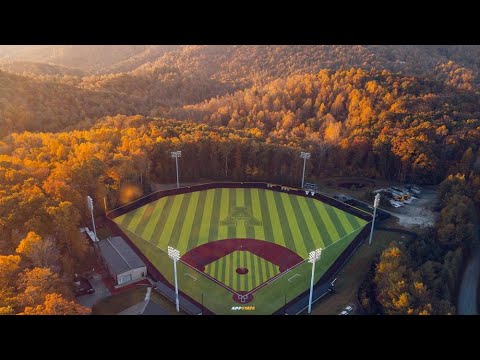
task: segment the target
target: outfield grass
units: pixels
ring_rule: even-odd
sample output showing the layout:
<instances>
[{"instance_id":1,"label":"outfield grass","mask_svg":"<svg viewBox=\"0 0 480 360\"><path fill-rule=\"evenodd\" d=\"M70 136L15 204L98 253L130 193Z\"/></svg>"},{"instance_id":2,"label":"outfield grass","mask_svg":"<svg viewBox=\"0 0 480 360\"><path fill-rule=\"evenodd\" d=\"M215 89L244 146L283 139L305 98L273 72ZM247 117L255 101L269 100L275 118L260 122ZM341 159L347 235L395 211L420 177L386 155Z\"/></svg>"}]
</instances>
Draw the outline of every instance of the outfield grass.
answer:
<instances>
[{"instance_id":1,"label":"outfield grass","mask_svg":"<svg viewBox=\"0 0 480 360\"><path fill-rule=\"evenodd\" d=\"M219 188L165 197L113 219L152 263L169 281L173 281L173 269L166 253L167 246L174 246L183 254L205 243L230 238L250 238L271 242L286 247L306 260L309 251L323 247L322 259L316 268L315 279L319 278L351 242L366 224L364 220L315 199L262 189L236 188ZM268 269L268 261L262 264L259 257L250 256L240 257L233 253L206 266L206 272L222 283L238 291L247 291L274 277L275 269ZM255 305L258 313L270 314L285 304L285 298L291 300L309 287L309 263L303 263L268 285L255 292L253 301L250 305ZM199 302L203 300L206 307L216 313L230 313L231 307L235 305L230 291L203 276L200 272L179 262L179 285L181 290ZM241 275L234 273L240 261L250 262L249 274Z\"/></svg>"},{"instance_id":2,"label":"outfield grass","mask_svg":"<svg viewBox=\"0 0 480 360\"><path fill-rule=\"evenodd\" d=\"M165 197L116 218L114 220L121 228L129 231L158 248L166 251L168 245L177 248L181 254L208 242L231 238L251 238L268 241L287 247L304 258L308 257L308 252L318 248L324 248L348 234L365 225L365 221L334 207L313 199L264 189L220 188ZM251 226L245 221L237 221L236 226L222 225L222 223L235 208L243 208L255 219L261 222L261 225Z\"/></svg>"}]
</instances>

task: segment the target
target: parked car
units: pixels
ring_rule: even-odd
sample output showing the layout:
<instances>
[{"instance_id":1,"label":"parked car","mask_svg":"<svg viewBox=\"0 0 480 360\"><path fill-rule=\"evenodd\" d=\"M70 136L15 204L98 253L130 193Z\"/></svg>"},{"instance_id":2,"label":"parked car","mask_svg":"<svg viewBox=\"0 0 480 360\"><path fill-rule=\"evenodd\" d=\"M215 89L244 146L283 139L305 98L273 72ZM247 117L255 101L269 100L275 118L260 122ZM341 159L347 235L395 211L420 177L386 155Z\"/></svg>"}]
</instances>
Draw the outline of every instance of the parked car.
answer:
<instances>
[{"instance_id":1,"label":"parked car","mask_svg":"<svg viewBox=\"0 0 480 360\"><path fill-rule=\"evenodd\" d=\"M408 185L405 185L405 189L406 188L415 193L418 194L421 192L421 188L415 185L410 184L406 184Z\"/></svg>"},{"instance_id":2,"label":"parked car","mask_svg":"<svg viewBox=\"0 0 480 360\"><path fill-rule=\"evenodd\" d=\"M347 311L343 310L339 315L348 315L349 313Z\"/></svg>"},{"instance_id":3,"label":"parked car","mask_svg":"<svg viewBox=\"0 0 480 360\"><path fill-rule=\"evenodd\" d=\"M349 313L353 311L353 307L349 305L350 306L348 306L344 309Z\"/></svg>"},{"instance_id":4,"label":"parked car","mask_svg":"<svg viewBox=\"0 0 480 360\"><path fill-rule=\"evenodd\" d=\"M390 200L390 203L393 207L398 208L403 206L403 204L399 202L392 200Z\"/></svg>"},{"instance_id":5,"label":"parked car","mask_svg":"<svg viewBox=\"0 0 480 360\"><path fill-rule=\"evenodd\" d=\"M75 291L75 295L76 297L88 294L91 294L95 292L95 290L87 278L79 276L78 276L74 278Z\"/></svg>"},{"instance_id":6,"label":"parked car","mask_svg":"<svg viewBox=\"0 0 480 360\"><path fill-rule=\"evenodd\" d=\"M404 195L404 193L396 190L390 189L389 188L388 192L395 196L399 196L399 197Z\"/></svg>"}]
</instances>

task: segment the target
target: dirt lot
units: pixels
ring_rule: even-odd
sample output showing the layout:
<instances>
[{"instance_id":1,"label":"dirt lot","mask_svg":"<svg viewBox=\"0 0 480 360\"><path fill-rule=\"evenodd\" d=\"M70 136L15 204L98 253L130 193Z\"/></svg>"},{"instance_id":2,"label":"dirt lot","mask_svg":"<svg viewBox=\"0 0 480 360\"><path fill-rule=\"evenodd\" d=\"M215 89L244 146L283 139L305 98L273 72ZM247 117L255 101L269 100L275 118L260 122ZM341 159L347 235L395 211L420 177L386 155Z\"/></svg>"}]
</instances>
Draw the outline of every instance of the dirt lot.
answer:
<instances>
[{"instance_id":1,"label":"dirt lot","mask_svg":"<svg viewBox=\"0 0 480 360\"><path fill-rule=\"evenodd\" d=\"M438 213L433 211L437 198L436 187L424 187L420 195L421 198L413 200L411 204L408 204L403 207L389 210L392 215L398 218L398 224L402 227L409 228L413 228L417 227L422 228L430 227L434 225Z\"/></svg>"},{"instance_id":2,"label":"dirt lot","mask_svg":"<svg viewBox=\"0 0 480 360\"><path fill-rule=\"evenodd\" d=\"M399 227L411 230L420 230L434 225L438 213L433 211L437 199L436 192L436 186L424 186L420 195L422 197L414 200L410 203L400 208L387 207L382 209L387 211L397 218L396 225ZM343 194L360 200L365 201L365 196L367 191L394 186L403 186L403 184L394 182L389 182L384 180L341 177L336 178L330 178L319 181L320 191L334 195L338 195ZM362 186L358 188L347 188L343 185L352 183ZM391 225L395 222L391 222Z\"/></svg>"}]
</instances>

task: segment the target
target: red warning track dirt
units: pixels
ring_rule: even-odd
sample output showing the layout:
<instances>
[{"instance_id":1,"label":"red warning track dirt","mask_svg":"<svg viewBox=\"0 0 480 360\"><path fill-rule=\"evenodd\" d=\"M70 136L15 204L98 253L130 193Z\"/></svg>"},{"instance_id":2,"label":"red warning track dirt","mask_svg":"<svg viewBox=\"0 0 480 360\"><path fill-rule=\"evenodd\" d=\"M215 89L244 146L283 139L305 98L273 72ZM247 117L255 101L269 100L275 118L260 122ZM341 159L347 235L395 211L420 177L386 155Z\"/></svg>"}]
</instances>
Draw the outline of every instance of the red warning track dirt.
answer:
<instances>
[{"instance_id":1,"label":"red warning track dirt","mask_svg":"<svg viewBox=\"0 0 480 360\"><path fill-rule=\"evenodd\" d=\"M201 271L204 271L206 265L237 250L247 250L256 255L278 266L281 273L304 260L298 254L287 248L267 241L252 239L241 239L235 238L216 241L207 243L190 250L181 257L181 260L196 268Z\"/></svg>"}]
</instances>

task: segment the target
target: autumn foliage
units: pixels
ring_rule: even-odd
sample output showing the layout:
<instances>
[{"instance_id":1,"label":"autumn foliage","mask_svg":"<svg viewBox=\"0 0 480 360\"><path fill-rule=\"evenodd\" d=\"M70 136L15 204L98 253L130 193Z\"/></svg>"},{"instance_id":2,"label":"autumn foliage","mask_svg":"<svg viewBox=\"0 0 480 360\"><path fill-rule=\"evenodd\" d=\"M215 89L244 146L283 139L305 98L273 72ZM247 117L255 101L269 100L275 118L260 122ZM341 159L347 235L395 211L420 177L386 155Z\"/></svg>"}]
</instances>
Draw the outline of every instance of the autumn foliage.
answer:
<instances>
[{"instance_id":1,"label":"autumn foliage","mask_svg":"<svg viewBox=\"0 0 480 360\"><path fill-rule=\"evenodd\" d=\"M43 303L34 307L26 307L24 311L18 314L21 315L84 315L89 314L91 310L82 306L78 304L73 301L69 301L64 299L61 294L56 293L52 293L47 295Z\"/></svg>"},{"instance_id":2,"label":"autumn foliage","mask_svg":"<svg viewBox=\"0 0 480 360\"><path fill-rule=\"evenodd\" d=\"M167 48L127 46L110 55L100 45L95 61L87 61L81 70L58 67L52 54L53 64L3 64L0 73L0 282L0 314L82 314L88 311L72 301L71 280L88 252L88 244L78 229L88 221L87 194L93 197L98 216L103 213L104 200L110 209L154 191L158 183L175 182L175 165L169 151L181 150L180 181L218 180L265 181L298 185L303 165L298 152L309 151L312 155L306 166L306 179L315 179L327 176L362 176L428 184L440 184L441 209L437 226L428 237L404 246L393 246L385 251L372 273L376 302L381 312L392 314L433 314L454 312L452 301L463 253L474 240L473 210L480 201L480 181L474 170L480 143L480 125L478 63L479 50L473 47L377 46L175 46ZM68 54L91 55L91 49L59 46ZM69 64L77 67L78 57ZM41 55L30 55L33 61Z\"/></svg>"}]
</instances>

